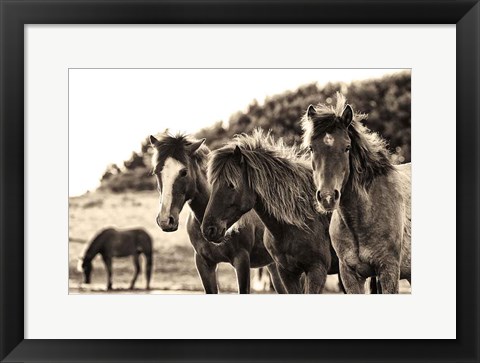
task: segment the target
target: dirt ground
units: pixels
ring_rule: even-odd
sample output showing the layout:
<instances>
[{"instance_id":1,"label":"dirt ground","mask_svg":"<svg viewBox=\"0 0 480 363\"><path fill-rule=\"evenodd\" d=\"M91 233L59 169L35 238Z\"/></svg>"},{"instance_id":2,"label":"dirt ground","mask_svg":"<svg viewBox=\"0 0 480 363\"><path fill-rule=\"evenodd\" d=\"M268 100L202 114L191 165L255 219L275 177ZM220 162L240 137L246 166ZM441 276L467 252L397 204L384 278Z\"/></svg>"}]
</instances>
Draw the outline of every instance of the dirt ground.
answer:
<instances>
[{"instance_id":1,"label":"dirt ground","mask_svg":"<svg viewBox=\"0 0 480 363\"><path fill-rule=\"evenodd\" d=\"M116 194L101 192L88 193L82 196L69 198L69 293L73 294L106 293L106 275L104 266L100 256L96 257L93 262L92 283L88 285L82 284L82 274L77 271L78 258L82 253L87 243L102 229L109 227L114 227L123 229L143 227L152 236L154 244L154 265L150 292L145 290L145 279L142 261L142 274L138 277L135 290L127 290L133 274L133 264L131 258L121 258L113 260L113 293L130 294L134 293L149 294L195 294L202 293L203 289L193 261L193 249L190 243L185 227L186 216L190 209L186 205L181 213L178 231L170 233L163 232L155 223L155 217L158 211L159 196L156 191ZM236 293L237 289L236 278L233 268L227 264L220 264L217 271L220 293ZM339 293L337 276L329 276L327 281L326 292ZM272 291L265 291L263 285L253 278L255 271L252 275L252 292L263 293L275 293ZM411 292L407 282L401 284L401 293L407 293Z\"/></svg>"}]
</instances>

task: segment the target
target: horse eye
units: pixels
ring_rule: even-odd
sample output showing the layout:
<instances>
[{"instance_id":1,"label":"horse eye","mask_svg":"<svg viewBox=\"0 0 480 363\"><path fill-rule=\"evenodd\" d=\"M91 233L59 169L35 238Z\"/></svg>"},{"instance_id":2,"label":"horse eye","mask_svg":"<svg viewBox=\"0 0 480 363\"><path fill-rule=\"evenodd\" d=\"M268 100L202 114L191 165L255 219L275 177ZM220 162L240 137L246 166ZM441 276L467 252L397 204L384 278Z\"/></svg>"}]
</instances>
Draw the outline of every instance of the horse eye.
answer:
<instances>
[{"instance_id":1,"label":"horse eye","mask_svg":"<svg viewBox=\"0 0 480 363\"><path fill-rule=\"evenodd\" d=\"M187 175L187 171L186 169L182 169L179 174L181 178L182 177L185 177Z\"/></svg>"},{"instance_id":2,"label":"horse eye","mask_svg":"<svg viewBox=\"0 0 480 363\"><path fill-rule=\"evenodd\" d=\"M348 145L345 150L345 152L346 152L350 151L351 147L352 146Z\"/></svg>"},{"instance_id":3,"label":"horse eye","mask_svg":"<svg viewBox=\"0 0 480 363\"><path fill-rule=\"evenodd\" d=\"M234 187L233 183L229 182L228 184L228 188L233 189L235 189L235 185Z\"/></svg>"},{"instance_id":4,"label":"horse eye","mask_svg":"<svg viewBox=\"0 0 480 363\"><path fill-rule=\"evenodd\" d=\"M313 152L313 148L310 144L308 147L308 150L311 152Z\"/></svg>"}]
</instances>

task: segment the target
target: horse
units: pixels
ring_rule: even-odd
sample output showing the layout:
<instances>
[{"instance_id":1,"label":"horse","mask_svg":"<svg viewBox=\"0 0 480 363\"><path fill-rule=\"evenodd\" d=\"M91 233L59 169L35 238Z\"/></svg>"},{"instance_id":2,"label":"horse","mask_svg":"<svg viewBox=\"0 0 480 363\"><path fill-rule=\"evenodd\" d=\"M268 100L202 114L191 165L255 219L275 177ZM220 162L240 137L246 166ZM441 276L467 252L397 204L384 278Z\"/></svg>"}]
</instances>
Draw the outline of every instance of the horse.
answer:
<instances>
[{"instance_id":1,"label":"horse","mask_svg":"<svg viewBox=\"0 0 480 363\"><path fill-rule=\"evenodd\" d=\"M276 263L282 280L288 293L321 293L328 273L338 273L338 260L330 242L328 233L329 215L316 213L313 195L315 188L307 157L298 154L296 149L285 146L282 140L275 141L270 133L265 133L258 129L251 135L238 135L230 142L213 152L208 165L208 178L213 188L202 224L202 232L207 239L213 242L221 241L227 230L246 213L254 210L266 226L265 235L265 244ZM301 280L301 276L305 277L305 290Z\"/></svg>"},{"instance_id":2,"label":"horse","mask_svg":"<svg viewBox=\"0 0 480 363\"><path fill-rule=\"evenodd\" d=\"M152 245L152 240L149 234L145 230L141 229L118 230L113 228L106 228L98 233L87 246L83 256L79 257L78 270L84 274L84 283L89 284L91 280L92 264L92 260L97 254L101 255L106 267L108 279L107 280L107 290L112 290L112 259L118 257L125 257L132 256L134 265L134 275L129 288L134 290L134 286L141 269L139 257L144 253L146 260L146 289L150 290L150 285L152 266L152 256L153 252Z\"/></svg>"},{"instance_id":3,"label":"horse","mask_svg":"<svg viewBox=\"0 0 480 363\"><path fill-rule=\"evenodd\" d=\"M222 262L230 263L236 271L239 294L250 294L250 268L256 268L266 266L271 276L277 293L285 293L284 289L274 262L263 243L264 225L254 213L248 214L233 227L229 231L219 244L209 243L203 236L201 232L201 225L210 195L210 188L206 175L206 167L210 151L204 144L205 139L195 140L186 135L180 135L173 136L166 134L159 139L150 135L150 142L154 149L154 153L152 159L153 173L156 177L159 191L161 195L160 211L156 218L157 225L165 232L172 232L178 230L179 214L187 201L191 210L187 220L187 231L194 250L194 261L206 294L218 294L218 286L216 273L217 265Z\"/></svg>"},{"instance_id":4,"label":"horse","mask_svg":"<svg viewBox=\"0 0 480 363\"><path fill-rule=\"evenodd\" d=\"M364 284L366 277L377 276L377 288L379 293L399 293L399 279L406 279L411 283L411 163L394 166L384 140L361 123L367 116L353 111L343 95L338 93L335 107L320 104L316 106L310 105L302 119L303 133L303 145L311 150L313 171L316 188L315 195L318 211L322 213L333 213L329 231L333 245L340 260L340 274L347 293L364 293Z\"/></svg>"}]
</instances>

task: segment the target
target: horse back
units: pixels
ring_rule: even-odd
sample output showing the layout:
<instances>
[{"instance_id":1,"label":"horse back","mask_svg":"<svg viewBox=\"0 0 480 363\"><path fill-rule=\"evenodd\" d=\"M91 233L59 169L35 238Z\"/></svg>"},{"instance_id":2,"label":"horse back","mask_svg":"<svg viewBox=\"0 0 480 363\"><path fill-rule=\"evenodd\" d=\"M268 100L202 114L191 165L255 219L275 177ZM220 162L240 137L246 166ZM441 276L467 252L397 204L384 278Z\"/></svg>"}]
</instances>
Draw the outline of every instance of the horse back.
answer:
<instances>
[{"instance_id":1,"label":"horse back","mask_svg":"<svg viewBox=\"0 0 480 363\"><path fill-rule=\"evenodd\" d=\"M125 257L140 253L151 253L152 249L152 242L151 238L145 230L141 229L118 230L113 228L108 228L99 235L99 239L102 244L102 253L111 257Z\"/></svg>"}]
</instances>

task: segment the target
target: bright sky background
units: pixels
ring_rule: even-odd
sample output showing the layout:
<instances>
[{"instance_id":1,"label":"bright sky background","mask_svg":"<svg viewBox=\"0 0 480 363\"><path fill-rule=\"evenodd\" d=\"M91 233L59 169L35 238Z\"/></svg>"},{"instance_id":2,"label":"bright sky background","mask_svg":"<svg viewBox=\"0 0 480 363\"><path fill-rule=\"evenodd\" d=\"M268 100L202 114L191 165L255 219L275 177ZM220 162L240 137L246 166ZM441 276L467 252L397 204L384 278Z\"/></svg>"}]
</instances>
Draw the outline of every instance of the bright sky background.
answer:
<instances>
[{"instance_id":1,"label":"bright sky background","mask_svg":"<svg viewBox=\"0 0 480 363\"><path fill-rule=\"evenodd\" d=\"M245 109L256 98L261 105L266 97L288 90L293 90L306 83L316 82L320 85L330 82L359 80L379 77L383 75L400 71L391 69L116 69L70 69L69 75L69 196L80 195L99 186L100 178L109 163L121 164L130 157L132 151L139 151L141 143L146 136L164 131L167 127L172 132L180 131L188 133L192 133L219 120L227 121L232 113Z\"/></svg>"}]
</instances>

